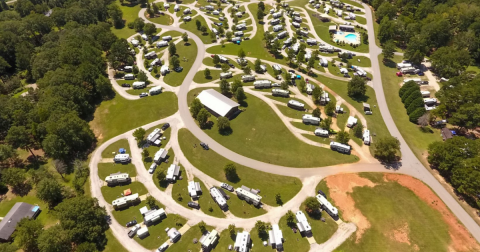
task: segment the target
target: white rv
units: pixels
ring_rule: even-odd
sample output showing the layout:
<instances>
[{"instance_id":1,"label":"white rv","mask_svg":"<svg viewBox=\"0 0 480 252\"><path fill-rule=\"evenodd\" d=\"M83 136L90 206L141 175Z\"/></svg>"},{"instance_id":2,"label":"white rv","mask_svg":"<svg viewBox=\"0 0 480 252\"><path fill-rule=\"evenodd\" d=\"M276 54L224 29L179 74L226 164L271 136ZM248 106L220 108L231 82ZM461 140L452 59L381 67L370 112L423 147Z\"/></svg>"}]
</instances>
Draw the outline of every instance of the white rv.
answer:
<instances>
[{"instance_id":1,"label":"white rv","mask_svg":"<svg viewBox=\"0 0 480 252\"><path fill-rule=\"evenodd\" d=\"M162 38L163 41L168 41L172 40L172 36L165 36L163 37Z\"/></svg>"},{"instance_id":2,"label":"white rv","mask_svg":"<svg viewBox=\"0 0 480 252\"><path fill-rule=\"evenodd\" d=\"M318 129L315 129L314 133L316 136L327 137L329 136L329 132L326 130L320 128L316 128Z\"/></svg>"},{"instance_id":3,"label":"white rv","mask_svg":"<svg viewBox=\"0 0 480 252\"><path fill-rule=\"evenodd\" d=\"M319 61L320 65L324 67L328 67L328 60L325 58L321 57Z\"/></svg>"},{"instance_id":4,"label":"white rv","mask_svg":"<svg viewBox=\"0 0 480 252\"><path fill-rule=\"evenodd\" d=\"M125 74L124 77L125 80L134 80L135 78L134 74Z\"/></svg>"},{"instance_id":5,"label":"white rv","mask_svg":"<svg viewBox=\"0 0 480 252\"><path fill-rule=\"evenodd\" d=\"M289 97L289 92L288 90L278 89L272 89L272 95L275 96Z\"/></svg>"},{"instance_id":6,"label":"white rv","mask_svg":"<svg viewBox=\"0 0 480 252\"><path fill-rule=\"evenodd\" d=\"M309 39L311 38L307 39L307 41L306 41L308 45L316 45L317 43L318 42L314 39Z\"/></svg>"},{"instance_id":7,"label":"white rv","mask_svg":"<svg viewBox=\"0 0 480 252\"><path fill-rule=\"evenodd\" d=\"M336 142L330 142L330 148L333 150L343 153L347 154L350 153L351 147L348 145L343 144Z\"/></svg>"},{"instance_id":8,"label":"white rv","mask_svg":"<svg viewBox=\"0 0 480 252\"><path fill-rule=\"evenodd\" d=\"M184 10L183 13L184 14L190 14L191 12L190 8L188 8Z\"/></svg>"},{"instance_id":9,"label":"white rv","mask_svg":"<svg viewBox=\"0 0 480 252\"><path fill-rule=\"evenodd\" d=\"M164 75L165 75L170 72L169 66L167 65L163 65L160 70L161 74Z\"/></svg>"},{"instance_id":10,"label":"white rv","mask_svg":"<svg viewBox=\"0 0 480 252\"><path fill-rule=\"evenodd\" d=\"M430 92L428 91L420 91L422 95L422 97L426 97L426 98L430 97Z\"/></svg>"},{"instance_id":11,"label":"white rv","mask_svg":"<svg viewBox=\"0 0 480 252\"><path fill-rule=\"evenodd\" d=\"M271 81L267 80L256 80L258 81L254 81L253 86L254 84L255 89L268 88L272 87L271 86Z\"/></svg>"},{"instance_id":12,"label":"white rv","mask_svg":"<svg viewBox=\"0 0 480 252\"><path fill-rule=\"evenodd\" d=\"M155 51L150 51L152 52L149 52L144 55L146 59L150 59L158 57L157 56L157 55Z\"/></svg>"},{"instance_id":13,"label":"white rv","mask_svg":"<svg viewBox=\"0 0 480 252\"><path fill-rule=\"evenodd\" d=\"M243 82L255 81L255 76L253 75L244 75L241 77Z\"/></svg>"},{"instance_id":14,"label":"white rv","mask_svg":"<svg viewBox=\"0 0 480 252\"><path fill-rule=\"evenodd\" d=\"M146 84L147 83L143 82L137 81L138 82L133 82L132 87L134 89L140 89L145 88Z\"/></svg>"},{"instance_id":15,"label":"white rv","mask_svg":"<svg viewBox=\"0 0 480 252\"><path fill-rule=\"evenodd\" d=\"M151 67L152 65L152 67L157 65L161 65L161 62L159 58L157 58L151 62L150 65Z\"/></svg>"},{"instance_id":16,"label":"white rv","mask_svg":"<svg viewBox=\"0 0 480 252\"><path fill-rule=\"evenodd\" d=\"M281 72L282 70L283 69L279 66L281 65L275 64L273 64L272 67L274 70Z\"/></svg>"},{"instance_id":17,"label":"white rv","mask_svg":"<svg viewBox=\"0 0 480 252\"><path fill-rule=\"evenodd\" d=\"M270 21L270 25L276 25L280 23L280 19L272 19L274 20Z\"/></svg>"},{"instance_id":18,"label":"white rv","mask_svg":"<svg viewBox=\"0 0 480 252\"><path fill-rule=\"evenodd\" d=\"M347 127L351 128L353 127L357 124L358 120L358 119L352 116L349 116L348 120L347 121Z\"/></svg>"},{"instance_id":19,"label":"white rv","mask_svg":"<svg viewBox=\"0 0 480 252\"><path fill-rule=\"evenodd\" d=\"M151 95L155 95L161 93L162 89L162 87L161 86L158 86L154 87L149 90L149 94Z\"/></svg>"},{"instance_id":20,"label":"white rv","mask_svg":"<svg viewBox=\"0 0 480 252\"><path fill-rule=\"evenodd\" d=\"M283 31L279 33L278 32L277 37L278 39L282 39L283 38L287 35L287 31Z\"/></svg>"},{"instance_id":21,"label":"white rv","mask_svg":"<svg viewBox=\"0 0 480 252\"><path fill-rule=\"evenodd\" d=\"M297 16L293 17L293 20L298 23L302 23L302 18L300 17L295 17Z\"/></svg>"},{"instance_id":22,"label":"white rv","mask_svg":"<svg viewBox=\"0 0 480 252\"><path fill-rule=\"evenodd\" d=\"M212 29L211 29L214 34L218 34L218 30L217 29L212 27Z\"/></svg>"},{"instance_id":23,"label":"white rv","mask_svg":"<svg viewBox=\"0 0 480 252\"><path fill-rule=\"evenodd\" d=\"M323 195L319 194L318 193L316 197L317 199L317 200L320 204L321 208L322 208L333 217L337 217L338 216L338 212L337 208L333 207L333 206Z\"/></svg>"},{"instance_id":24,"label":"white rv","mask_svg":"<svg viewBox=\"0 0 480 252\"><path fill-rule=\"evenodd\" d=\"M304 124L308 124L319 125L319 124L321 120L319 117L315 117L309 114L305 114L304 116L303 114L302 121Z\"/></svg>"},{"instance_id":25,"label":"white rv","mask_svg":"<svg viewBox=\"0 0 480 252\"><path fill-rule=\"evenodd\" d=\"M191 16L186 16L182 19L185 21L191 21Z\"/></svg>"},{"instance_id":26,"label":"white rv","mask_svg":"<svg viewBox=\"0 0 480 252\"><path fill-rule=\"evenodd\" d=\"M130 162L130 158L129 154L116 154L114 158L114 162L116 162L125 163Z\"/></svg>"},{"instance_id":27,"label":"white rv","mask_svg":"<svg viewBox=\"0 0 480 252\"><path fill-rule=\"evenodd\" d=\"M223 73L224 72L220 73L220 79L227 79L232 77L232 72L227 72Z\"/></svg>"},{"instance_id":28,"label":"white rv","mask_svg":"<svg viewBox=\"0 0 480 252\"><path fill-rule=\"evenodd\" d=\"M305 109L305 105L302 103L295 100L290 100L288 103L288 107L295 108L293 109L303 110Z\"/></svg>"},{"instance_id":29,"label":"white rv","mask_svg":"<svg viewBox=\"0 0 480 252\"><path fill-rule=\"evenodd\" d=\"M156 43L156 46L157 48L164 47L168 46L168 41L160 41Z\"/></svg>"},{"instance_id":30,"label":"white rv","mask_svg":"<svg viewBox=\"0 0 480 252\"><path fill-rule=\"evenodd\" d=\"M243 31L238 31L234 33L234 36L239 37L243 36L244 35Z\"/></svg>"},{"instance_id":31,"label":"white rv","mask_svg":"<svg viewBox=\"0 0 480 252\"><path fill-rule=\"evenodd\" d=\"M296 28L300 28L301 25L299 24L301 23L293 22L292 21L292 25Z\"/></svg>"},{"instance_id":32,"label":"white rv","mask_svg":"<svg viewBox=\"0 0 480 252\"><path fill-rule=\"evenodd\" d=\"M276 32L283 30L283 26L281 25L276 25L274 26L273 27L273 31Z\"/></svg>"},{"instance_id":33,"label":"white rv","mask_svg":"<svg viewBox=\"0 0 480 252\"><path fill-rule=\"evenodd\" d=\"M371 139L369 130L365 130L363 134L363 137L362 138L364 142L364 144L369 145L371 141Z\"/></svg>"}]
</instances>

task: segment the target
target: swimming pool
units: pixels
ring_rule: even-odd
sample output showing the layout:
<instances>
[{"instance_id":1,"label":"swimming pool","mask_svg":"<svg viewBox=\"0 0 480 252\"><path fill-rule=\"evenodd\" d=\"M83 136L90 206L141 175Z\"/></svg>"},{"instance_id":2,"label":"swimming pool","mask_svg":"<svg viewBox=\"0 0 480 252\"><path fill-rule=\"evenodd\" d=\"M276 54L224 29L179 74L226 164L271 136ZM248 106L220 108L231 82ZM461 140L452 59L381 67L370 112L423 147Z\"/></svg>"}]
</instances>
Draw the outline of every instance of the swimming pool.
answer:
<instances>
[{"instance_id":1,"label":"swimming pool","mask_svg":"<svg viewBox=\"0 0 480 252\"><path fill-rule=\"evenodd\" d=\"M357 41L357 35L355 34L348 34L345 36L345 40L346 38L349 42L353 43L356 43Z\"/></svg>"}]
</instances>

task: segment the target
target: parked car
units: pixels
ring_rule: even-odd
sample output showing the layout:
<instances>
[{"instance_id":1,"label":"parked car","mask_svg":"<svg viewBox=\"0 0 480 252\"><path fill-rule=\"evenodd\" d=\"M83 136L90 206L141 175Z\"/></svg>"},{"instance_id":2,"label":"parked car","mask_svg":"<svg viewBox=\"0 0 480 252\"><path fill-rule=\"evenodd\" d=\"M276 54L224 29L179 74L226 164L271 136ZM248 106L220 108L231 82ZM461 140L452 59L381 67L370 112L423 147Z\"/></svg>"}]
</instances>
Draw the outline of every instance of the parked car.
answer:
<instances>
[{"instance_id":1,"label":"parked car","mask_svg":"<svg viewBox=\"0 0 480 252\"><path fill-rule=\"evenodd\" d=\"M120 86L125 87L130 87L131 85L127 83L124 83Z\"/></svg>"},{"instance_id":2,"label":"parked car","mask_svg":"<svg viewBox=\"0 0 480 252\"><path fill-rule=\"evenodd\" d=\"M131 238L133 238L138 230L141 228L139 224L137 224L128 232L128 236Z\"/></svg>"},{"instance_id":3,"label":"parked car","mask_svg":"<svg viewBox=\"0 0 480 252\"><path fill-rule=\"evenodd\" d=\"M157 164L156 163L152 163L152 164L149 169L148 172L151 174L153 174L157 166Z\"/></svg>"},{"instance_id":4,"label":"parked car","mask_svg":"<svg viewBox=\"0 0 480 252\"><path fill-rule=\"evenodd\" d=\"M126 225L126 227L130 227L136 225L137 223L137 221L135 220L131 220L133 221L129 221Z\"/></svg>"},{"instance_id":5,"label":"parked car","mask_svg":"<svg viewBox=\"0 0 480 252\"><path fill-rule=\"evenodd\" d=\"M295 73L295 70L291 69L289 69L288 72L293 73Z\"/></svg>"},{"instance_id":6,"label":"parked car","mask_svg":"<svg viewBox=\"0 0 480 252\"><path fill-rule=\"evenodd\" d=\"M365 114L367 115L371 115L374 113L371 111L365 111Z\"/></svg>"},{"instance_id":7,"label":"parked car","mask_svg":"<svg viewBox=\"0 0 480 252\"><path fill-rule=\"evenodd\" d=\"M183 67L179 66L180 67L176 67L174 70L174 71L179 72L181 72L183 69Z\"/></svg>"},{"instance_id":8,"label":"parked car","mask_svg":"<svg viewBox=\"0 0 480 252\"><path fill-rule=\"evenodd\" d=\"M141 98L148 96L148 93L140 93L139 96Z\"/></svg>"},{"instance_id":9,"label":"parked car","mask_svg":"<svg viewBox=\"0 0 480 252\"><path fill-rule=\"evenodd\" d=\"M165 130L169 128L170 126L170 124L169 123L165 123L161 128L163 130Z\"/></svg>"},{"instance_id":10,"label":"parked car","mask_svg":"<svg viewBox=\"0 0 480 252\"><path fill-rule=\"evenodd\" d=\"M420 72L422 71L418 72L419 77L420 76L424 76L425 75L424 72Z\"/></svg>"},{"instance_id":11,"label":"parked car","mask_svg":"<svg viewBox=\"0 0 480 252\"><path fill-rule=\"evenodd\" d=\"M190 201L187 205L192 208L199 209L200 207L198 203Z\"/></svg>"},{"instance_id":12,"label":"parked car","mask_svg":"<svg viewBox=\"0 0 480 252\"><path fill-rule=\"evenodd\" d=\"M205 150L209 150L209 148L207 144L203 142L200 143L200 144Z\"/></svg>"},{"instance_id":13,"label":"parked car","mask_svg":"<svg viewBox=\"0 0 480 252\"><path fill-rule=\"evenodd\" d=\"M326 198L327 198L326 194L321 190L318 190L318 194L319 194L325 197Z\"/></svg>"},{"instance_id":14,"label":"parked car","mask_svg":"<svg viewBox=\"0 0 480 252\"><path fill-rule=\"evenodd\" d=\"M154 67L149 67L148 70L150 72L152 72L153 68Z\"/></svg>"},{"instance_id":15,"label":"parked car","mask_svg":"<svg viewBox=\"0 0 480 252\"><path fill-rule=\"evenodd\" d=\"M398 77L402 77L403 76L402 72L396 72L396 76Z\"/></svg>"},{"instance_id":16,"label":"parked car","mask_svg":"<svg viewBox=\"0 0 480 252\"><path fill-rule=\"evenodd\" d=\"M227 64L232 68L236 68L235 67L232 63L228 62Z\"/></svg>"},{"instance_id":17,"label":"parked car","mask_svg":"<svg viewBox=\"0 0 480 252\"><path fill-rule=\"evenodd\" d=\"M225 183L221 183L221 184L220 186L225 189L229 191L233 192L234 190L233 186L230 185Z\"/></svg>"}]
</instances>

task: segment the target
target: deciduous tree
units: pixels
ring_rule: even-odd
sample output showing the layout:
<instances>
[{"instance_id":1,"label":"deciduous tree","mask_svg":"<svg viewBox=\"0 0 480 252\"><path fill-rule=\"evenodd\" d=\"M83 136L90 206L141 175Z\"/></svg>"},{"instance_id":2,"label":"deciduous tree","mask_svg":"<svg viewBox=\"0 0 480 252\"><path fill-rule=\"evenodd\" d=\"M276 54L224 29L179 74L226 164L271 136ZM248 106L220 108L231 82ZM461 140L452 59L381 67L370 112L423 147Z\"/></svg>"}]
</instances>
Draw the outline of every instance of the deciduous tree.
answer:
<instances>
[{"instance_id":1,"label":"deciduous tree","mask_svg":"<svg viewBox=\"0 0 480 252\"><path fill-rule=\"evenodd\" d=\"M378 159L384 162L390 163L396 160L396 154L400 149L400 143L398 139L392 136L388 136L386 137L382 137L377 139L374 144L374 156Z\"/></svg>"},{"instance_id":2,"label":"deciduous tree","mask_svg":"<svg viewBox=\"0 0 480 252\"><path fill-rule=\"evenodd\" d=\"M62 194L62 187L55 179L47 178L48 179L43 179L38 183L37 188L37 197L42 200L48 203L49 207L51 208L61 201L63 197Z\"/></svg>"},{"instance_id":3,"label":"deciduous tree","mask_svg":"<svg viewBox=\"0 0 480 252\"><path fill-rule=\"evenodd\" d=\"M204 108L202 108L198 113L196 117L196 118L199 123L201 127L205 127L209 117L209 112Z\"/></svg>"},{"instance_id":4,"label":"deciduous tree","mask_svg":"<svg viewBox=\"0 0 480 252\"><path fill-rule=\"evenodd\" d=\"M197 98L195 98L190 105L190 112L191 112L193 117L196 118L198 114L203 107L203 106L199 99Z\"/></svg>"},{"instance_id":5,"label":"deciduous tree","mask_svg":"<svg viewBox=\"0 0 480 252\"><path fill-rule=\"evenodd\" d=\"M13 235L16 242L24 251L38 251L38 237L42 234L43 230L43 226L39 220L34 219L24 218L17 223L16 231Z\"/></svg>"},{"instance_id":6,"label":"deciduous tree","mask_svg":"<svg viewBox=\"0 0 480 252\"><path fill-rule=\"evenodd\" d=\"M358 76L355 76L349 81L348 86L348 95L351 97L360 97L365 95L366 91L366 82L363 78Z\"/></svg>"}]
</instances>

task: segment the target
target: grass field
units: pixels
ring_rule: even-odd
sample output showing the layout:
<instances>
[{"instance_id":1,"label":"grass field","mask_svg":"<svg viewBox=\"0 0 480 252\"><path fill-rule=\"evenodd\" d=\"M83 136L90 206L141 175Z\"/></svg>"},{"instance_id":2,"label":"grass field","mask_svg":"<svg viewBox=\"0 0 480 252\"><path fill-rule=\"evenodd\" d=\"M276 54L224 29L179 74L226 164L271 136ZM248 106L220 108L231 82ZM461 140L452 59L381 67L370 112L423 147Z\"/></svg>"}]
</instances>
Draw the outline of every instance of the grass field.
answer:
<instances>
[{"instance_id":1,"label":"grass field","mask_svg":"<svg viewBox=\"0 0 480 252\"><path fill-rule=\"evenodd\" d=\"M349 61L352 65L362 67L371 67L371 60L368 58L364 56L353 56L352 58L347 60L348 63ZM342 60L338 58L334 58L335 61L338 62L343 62ZM331 63L328 64L331 65ZM359 60L361 61L358 61ZM345 66L345 63L344 64Z\"/></svg>"},{"instance_id":2,"label":"grass field","mask_svg":"<svg viewBox=\"0 0 480 252\"><path fill-rule=\"evenodd\" d=\"M296 110L289 107L276 104L277 108L279 109L282 114L288 117L296 119L302 119L303 115L308 112Z\"/></svg>"},{"instance_id":3,"label":"grass field","mask_svg":"<svg viewBox=\"0 0 480 252\"><path fill-rule=\"evenodd\" d=\"M113 143L106 148L105 149L102 153L102 158L112 158L115 156L111 154L114 153L112 152L118 153L119 149L122 148L126 149L126 153L130 153L129 144L127 139L122 139Z\"/></svg>"},{"instance_id":4,"label":"grass field","mask_svg":"<svg viewBox=\"0 0 480 252\"><path fill-rule=\"evenodd\" d=\"M169 15L167 14L163 15L159 15L155 17L151 18L147 18L147 12L145 12L145 18L154 23L160 24L163 25L169 25L173 24L173 18Z\"/></svg>"},{"instance_id":5,"label":"grass field","mask_svg":"<svg viewBox=\"0 0 480 252\"><path fill-rule=\"evenodd\" d=\"M124 173L128 173L130 177L135 177L137 174L136 169L134 165L130 163L126 164L105 163L99 163L98 166L98 174L99 178L103 180L108 176L113 173L120 172Z\"/></svg>"},{"instance_id":6,"label":"grass field","mask_svg":"<svg viewBox=\"0 0 480 252\"><path fill-rule=\"evenodd\" d=\"M176 180L172 185L172 198L179 204L185 207L186 208L188 208L188 202L191 201L191 197L189 196L188 189L188 181L187 176L185 172L185 170L181 165L180 172L180 173L183 178L182 180Z\"/></svg>"},{"instance_id":7,"label":"grass field","mask_svg":"<svg viewBox=\"0 0 480 252\"><path fill-rule=\"evenodd\" d=\"M316 128L316 127L320 127L317 125L305 124L302 122L290 122L294 127L304 130L313 132Z\"/></svg>"},{"instance_id":8,"label":"grass field","mask_svg":"<svg viewBox=\"0 0 480 252\"><path fill-rule=\"evenodd\" d=\"M178 109L178 104L176 95L171 92L166 92L159 95L144 98L139 100L129 101L117 94L113 99L107 101L103 101L96 109L93 120L89 123L98 141L97 145L117 135L159 119L167 117L175 113Z\"/></svg>"},{"instance_id":9,"label":"grass field","mask_svg":"<svg viewBox=\"0 0 480 252\"><path fill-rule=\"evenodd\" d=\"M226 147L240 154L260 161L292 167L316 167L333 165L341 163L351 163L356 161L358 158L352 155L347 156L327 149L313 146L303 143L293 135L283 123L273 110L266 106L264 102L258 98L247 94L247 98L244 112L240 113L237 117L230 122L232 133L228 135L221 135L214 124L211 129L204 130L211 137ZM321 161L306 153L316 153L323 156Z\"/></svg>"},{"instance_id":10,"label":"grass field","mask_svg":"<svg viewBox=\"0 0 480 252\"><path fill-rule=\"evenodd\" d=\"M109 229L105 232L106 236L107 242L103 251L101 252L128 252L119 242L113 234L111 230Z\"/></svg>"},{"instance_id":11,"label":"grass field","mask_svg":"<svg viewBox=\"0 0 480 252\"><path fill-rule=\"evenodd\" d=\"M237 169L237 173L240 179L235 183L226 180L223 168L227 163L232 163L231 161L211 150L206 151L201 148L194 148L192 143L199 143L199 141L191 132L186 129L179 129L179 143L182 151L190 162L197 168L218 181L226 182L235 187L239 187L242 185L253 188L257 188L261 190L262 201L269 205L276 205L275 194L280 193L283 201L286 202L298 193L302 185L299 179L291 177L276 175L258 171L235 163Z\"/></svg>"},{"instance_id":12,"label":"grass field","mask_svg":"<svg viewBox=\"0 0 480 252\"><path fill-rule=\"evenodd\" d=\"M169 160L169 163L162 162L162 163L158 165L153 175L152 176L152 180L153 178L155 185L162 191L166 191L164 190L168 187L169 183L165 181L163 181L160 183L156 177L158 173L162 171L166 174L168 168L173 162L174 159L175 161L175 155L172 148L169 148L167 156ZM149 165L145 167L147 169L151 166Z\"/></svg>"},{"instance_id":13,"label":"grass field","mask_svg":"<svg viewBox=\"0 0 480 252\"><path fill-rule=\"evenodd\" d=\"M142 239L141 239L136 236L134 238L138 243L149 250L156 249L169 239L165 230L167 228L171 228L176 227L174 228L180 229L187 221L180 216L175 214L167 214L167 217L163 219L155 224L148 227L149 233L150 235Z\"/></svg>"},{"instance_id":14,"label":"grass field","mask_svg":"<svg viewBox=\"0 0 480 252\"><path fill-rule=\"evenodd\" d=\"M220 218L225 218L225 215L223 211L219 206L212 198L209 193L209 190L201 180L197 178L193 178L195 182L199 182L202 191L202 195L199 197L198 202L202 211L203 212L208 215L209 215Z\"/></svg>"},{"instance_id":15,"label":"grass field","mask_svg":"<svg viewBox=\"0 0 480 252\"><path fill-rule=\"evenodd\" d=\"M180 61L180 65L184 69L180 72L175 72L171 66L171 72L164 77L164 82L172 86L180 86L185 78L187 74L190 70L195 60L197 53L197 46L193 40L189 40L189 43L186 44L182 41L176 44L177 54Z\"/></svg>"},{"instance_id":16,"label":"grass field","mask_svg":"<svg viewBox=\"0 0 480 252\"><path fill-rule=\"evenodd\" d=\"M198 15L198 16L194 18L190 21L186 23L182 23L180 26L180 28L187 30L195 34L201 39L204 44L208 44L212 43L212 40L209 35L211 31L210 30L206 24L206 22L204 18L202 16ZM196 20L199 20L201 23L207 27L207 31L204 35L201 31L197 30L196 24Z\"/></svg>"},{"instance_id":17,"label":"grass field","mask_svg":"<svg viewBox=\"0 0 480 252\"><path fill-rule=\"evenodd\" d=\"M140 4L130 5L121 5L119 0L115 1L119 6L121 10L123 13L123 20L125 20L125 25L121 29L117 29L113 27L111 29L114 34L118 37L121 38L125 38L125 39L135 34L136 33L134 29L130 29L126 26L129 22L133 22L138 16L138 14L141 8ZM152 1L147 1L150 2Z\"/></svg>"},{"instance_id":18,"label":"grass field","mask_svg":"<svg viewBox=\"0 0 480 252\"><path fill-rule=\"evenodd\" d=\"M179 37L183 36L182 35L182 33L177 31L168 31L164 33L163 33L160 35L161 37L166 36L172 36L172 38ZM169 47L165 47L163 48L167 48Z\"/></svg>"},{"instance_id":19,"label":"grass field","mask_svg":"<svg viewBox=\"0 0 480 252\"><path fill-rule=\"evenodd\" d=\"M287 223L286 216L283 216L279 221L278 223L279 227L282 232L284 240L283 247L284 247L284 251L306 252L310 250L310 246L308 240L299 233L301 232L294 233L292 229L292 227L296 228L298 227L294 224L291 228ZM322 232L326 232L323 229Z\"/></svg>"},{"instance_id":20,"label":"grass field","mask_svg":"<svg viewBox=\"0 0 480 252\"><path fill-rule=\"evenodd\" d=\"M183 234L179 241L173 245L168 249L171 251L186 251L184 252L193 251L201 251L201 246L200 242L197 242L196 244L192 242L195 237L198 241L201 237L202 233L198 225L196 225L191 227L188 231ZM206 226L206 231L210 231L214 228L210 226Z\"/></svg>"},{"instance_id":21,"label":"grass field","mask_svg":"<svg viewBox=\"0 0 480 252\"><path fill-rule=\"evenodd\" d=\"M7 192L7 196L11 195L0 202L0 216L4 217L17 202L23 202L28 203L34 205L38 205L42 211L41 212L36 219L37 219L44 225L49 226L54 224L57 222L57 218L53 214L53 212L49 212L48 204L44 202L36 197L36 190L32 190L25 196L13 196L12 198L11 192Z\"/></svg>"},{"instance_id":22,"label":"grass field","mask_svg":"<svg viewBox=\"0 0 480 252\"><path fill-rule=\"evenodd\" d=\"M250 204L245 201L241 199L235 194L224 190L230 197L229 201L227 199L227 203L229 207L229 211L234 215L241 218L250 218L262 215L267 213L267 211L262 208L258 208L256 207L252 204ZM263 191L262 190L260 194L263 198ZM262 202L266 202L263 199L262 197ZM273 198L270 200L274 200L274 196ZM257 187L259 186L255 187L253 188L259 188Z\"/></svg>"},{"instance_id":23,"label":"grass field","mask_svg":"<svg viewBox=\"0 0 480 252\"><path fill-rule=\"evenodd\" d=\"M127 185L120 185L112 187L106 186L101 187L102 194L107 202L111 203L114 200L118 198L123 197L123 194L124 190L131 189L132 194L138 193L140 197L141 196L147 194L148 192L144 185L141 183L135 181Z\"/></svg>"},{"instance_id":24,"label":"grass field","mask_svg":"<svg viewBox=\"0 0 480 252\"><path fill-rule=\"evenodd\" d=\"M398 94L400 87L399 83L400 81L395 74L397 70L391 62L392 68L382 63L383 56L379 54L379 60L383 86L389 111L396 124L398 129L409 146L421 162L427 167L429 167L426 158L428 145L433 142L442 140L439 130L428 126L423 130L415 124L411 123L401 100ZM393 60L395 62L401 61L401 56L395 56Z\"/></svg>"},{"instance_id":25,"label":"grass field","mask_svg":"<svg viewBox=\"0 0 480 252\"><path fill-rule=\"evenodd\" d=\"M306 109L311 110L313 110L314 109L307 104L303 100L292 97L296 95L292 94L291 95L290 97L285 97L269 95L265 95L270 99L275 100L283 103L288 104L288 101L293 100L300 102L304 104L305 104ZM267 91L268 92L266 88L265 91Z\"/></svg>"},{"instance_id":26,"label":"grass field","mask_svg":"<svg viewBox=\"0 0 480 252\"><path fill-rule=\"evenodd\" d=\"M323 137L312 135L303 134L301 135L313 141L325 144L330 144L331 140L332 141L330 138Z\"/></svg>"},{"instance_id":27,"label":"grass field","mask_svg":"<svg viewBox=\"0 0 480 252\"><path fill-rule=\"evenodd\" d=\"M346 125L348 118L350 115L350 111L348 107L344 105L341 105L344 111L342 114L337 114L337 118L336 116L337 122L337 126L341 129L343 129Z\"/></svg>"},{"instance_id":28,"label":"grass field","mask_svg":"<svg viewBox=\"0 0 480 252\"><path fill-rule=\"evenodd\" d=\"M235 242L236 234L243 231L244 230L240 228L236 228L236 231L234 236L230 236L230 233L228 229L223 230L219 235L219 239L217 244L213 250L211 251L218 252L229 252L228 247L229 245L233 245Z\"/></svg>"},{"instance_id":29,"label":"grass field","mask_svg":"<svg viewBox=\"0 0 480 252\"><path fill-rule=\"evenodd\" d=\"M382 173L376 174L371 173L363 174L361 172L360 176L368 179L377 184L373 187L364 186L362 187L354 187L352 192L348 194L354 199L355 208L359 210L369 221L371 226L363 234L357 243L354 234L342 244L337 251L448 251L450 247L451 238L450 238L447 224L444 221L440 213L422 200L409 189L395 182L389 181L384 181ZM407 238L410 245L405 242L399 242L393 237L392 232L403 226L407 226ZM435 229L435 233L430 231Z\"/></svg>"},{"instance_id":30,"label":"grass field","mask_svg":"<svg viewBox=\"0 0 480 252\"><path fill-rule=\"evenodd\" d=\"M220 78L220 73L223 71L219 70L215 70L215 68L211 69L212 68L209 68L211 77L209 79L205 78L204 70L198 71L194 77L193 81L200 84L206 83L217 80Z\"/></svg>"},{"instance_id":31,"label":"grass field","mask_svg":"<svg viewBox=\"0 0 480 252\"><path fill-rule=\"evenodd\" d=\"M356 18L355 18L358 23L365 25L367 24L367 22L366 18L365 18L361 16L356 16Z\"/></svg>"}]
</instances>

